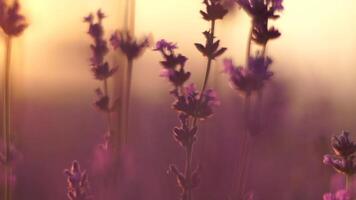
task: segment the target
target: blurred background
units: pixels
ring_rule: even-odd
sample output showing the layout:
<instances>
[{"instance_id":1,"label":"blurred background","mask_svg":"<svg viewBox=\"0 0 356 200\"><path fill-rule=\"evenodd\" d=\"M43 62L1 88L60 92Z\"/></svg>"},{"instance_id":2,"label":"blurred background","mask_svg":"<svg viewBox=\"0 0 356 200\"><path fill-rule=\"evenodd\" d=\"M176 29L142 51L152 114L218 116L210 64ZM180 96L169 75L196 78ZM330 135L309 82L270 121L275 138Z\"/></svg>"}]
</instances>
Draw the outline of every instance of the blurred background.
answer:
<instances>
[{"instance_id":1,"label":"blurred background","mask_svg":"<svg viewBox=\"0 0 356 200\"><path fill-rule=\"evenodd\" d=\"M180 52L188 57L187 69L192 72L192 81L201 86L205 70L205 60L194 46L194 42L203 42L202 32L210 26L200 17L199 10L205 8L200 0L143 0L129 1L131 7L129 19L125 18L128 0L29 0L20 2L30 25L23 35L15 40L13 68L14 129L17 145L23 156L16 169L17 179L14 199L61 200L66 199L66 184L63 169L68 168L72 160L77 159L88 172L94 194L98 193L98 175L92 169L93 150L100 141L105 130L105 117L93 108L94 91L99 85L90 72L89 63L91 39L87 36L87 24L83 24L83 17L100 8L108 15L104 22L107 38L117 29L128 27L135 30L137 37L151 33L155 41L163 38L177 43ZM278 20L273 23L281 32L282 36L268 45L267 53L274 61L272 68L275 74L272 81L266 86L263 110L263 115L265 130L254 138L254 142L248 188L256 194L258 199L309 200L321 199L323 193L332 190L330 180L334 172L322 164L322 156L329 152L329 137L344 129L356 133L355 115L356 111L355 91L356 63L356 25L355 16L356 2L351 0L335 1L311 0L284 0L285 9ZM132 133L126 154L122 155L124 164L120 169L119 180L107 199L151 200L158 199L178 199L178 190L174 177L166 174L169 163L175 163L183 169L184 152L173 140L171 130L178 122L176 115L170 108L172 100L168 93L171 85L160 76L160 54L149 49L135 63L133 75L130 129ZM200 163L203 168L201 185L195 192L196 199L227 199L233 191L233 168L238 159L238 142L241 136L243 100L229 85L226 77L222 72L222 57L213 63L214 67L209 86L217 90L221 103L212 119L202 122L194 156L195 164ZM217 23L217 36L228 50L223 57L231 57L239 64L244 64L247 39L250 23L249 17L236 6L223 21ZM112 54L109 62L120 64L120 60ZM116 79L109 85L116 95ZM0 55L4 54L4 44L1 40ZM0 64L4 57L0 56Z\"/></svg>"}]
</instances>

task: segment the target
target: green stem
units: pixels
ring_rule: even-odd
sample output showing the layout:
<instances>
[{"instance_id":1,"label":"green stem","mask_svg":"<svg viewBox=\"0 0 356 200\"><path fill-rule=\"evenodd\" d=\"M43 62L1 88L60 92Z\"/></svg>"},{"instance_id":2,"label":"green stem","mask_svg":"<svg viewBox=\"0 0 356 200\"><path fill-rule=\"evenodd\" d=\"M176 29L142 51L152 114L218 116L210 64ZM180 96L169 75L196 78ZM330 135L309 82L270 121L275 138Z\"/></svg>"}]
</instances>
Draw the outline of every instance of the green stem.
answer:
<instances>
[{"instance_id":1,"label":"green stem","mask_svg":"<svg viewBox=\"0 0 356 200\"><path fill-rule=\"evenodd\" d=\"M4 132L4 136L5 155L5 159L4 188L4 200L10 200L11 198L11 186L10 181L11 171L11 167L9 163L10 152L11 138L11 90L11 70L10 72L11 64L11 51L12 47L11 42L11 37L7 35L6 39L5 62L5 66L4 89L4 122L3 126Z\"/></svg>"}]
</instances>

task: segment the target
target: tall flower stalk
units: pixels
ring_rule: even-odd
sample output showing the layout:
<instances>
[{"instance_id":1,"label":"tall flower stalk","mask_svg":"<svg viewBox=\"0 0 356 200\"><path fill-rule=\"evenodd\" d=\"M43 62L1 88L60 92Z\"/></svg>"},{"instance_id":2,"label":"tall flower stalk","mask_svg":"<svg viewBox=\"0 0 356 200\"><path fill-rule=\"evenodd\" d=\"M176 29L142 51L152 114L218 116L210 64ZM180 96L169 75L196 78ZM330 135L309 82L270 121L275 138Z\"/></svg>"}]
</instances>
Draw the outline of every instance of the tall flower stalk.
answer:
<instances>
[{"instance_id":1,"label":"tall flower stalk","mask_svg":"<svg viewBox=\"0 0 356 200\"><path fill-rule=\"evenodd\" d=\"M119 126L120 140L125 143L127 142L129 132L128 128L129 122L130 100L131 92L132 76L133 70L134 60L141 56L145 48L149 47L149 38L145 37L139 41L134 38L130 32L126 31L121 32L117 31L113 33L110 39L111 44L115 50L120 50L120 52L124 54L126 59L127 64L124 70L123 83L120 97L121 99L120 107L122 111L119 116Z\"/></svg>"},{"instance_id":2,"label":"tall flower stalk","mask_svg":"<svg viewBox=\"0 0 356 200\"><path fill-rule=\"evenodd\" d=\"M351 192L350 191L351 178L356 172L356 161L355 157L356 149L356 143L350 140L350 133L344 131L339 135L335 136L331 138L331 146L334 153L334 155L330 155L330 154L325 155L323 160L324 164L332 166L337 172L344 175L345 177L345 191Z\"/></svg>"},{"instance_id":3,"label":"tall flower stalk","mask_svg":"<svg viewBox=\"0 0 356 200\"><path fill-rule=\"evenodd\" d=\"M193 189L199 186L200 178L199 167L193 167L193 155L194 145L197 139L198 125L198 120L205 120L213 114L212 107L219 104L216 94L212 89L207 89L208 82L213 60L225 52L227 48L220 48L219 40L215 41L215 26L216 20L221 19L226 15L227 11L218 1L212 0L205 0L206 11L199 11L205 20L210 22L210 30L202 32L206 40L205 44L195 43L196 48L207 58L207 62L204 80L200 91L195 88L197 87L193 84L186 85L187 79L188 81L192 73L185 71L185 65L188 58L181 54L176 54L177 45L173 43L162 40L158 41L154 50L160 52L164 59L161 63L164 69L161 75L169 80L173 86L171 93L175 99L172 107L177 111L179 120L181 125L173 129L173 135L178 144L185 150L185 167L182 173L176 165L170 165L169 172L176 176L178 185L181 189L181 200L193 200Z\"/></svg>"},{"instance_id":4,"label":"tall flower stalk","mask_svg":"<svg viewBox=\"0 0 356 200\"><path fill-rule=\"evenodd\" d=\"M235 0L248 14L251 18L251 26L248 38L246 52L246 67L239 66L235 66L232 60L228 59L224 60L225 69L224 71L229 75L231 84L244 97L245 103L244 119L245 123L245 132L240 143L241 152L240 155L240 163L238 174L237 186L238 198L241 199L244 197L245 193L246 182L248 178L248 167L250 160L251 142L253 141L251 136L258 134L261 130L261 118L263 94L263 87L266 81L268 81L274 74L268 69L272 62L272 59L266 56L266 52L267 44L270 40L278 38L281 35L279 31L273 27L269 27L269 20L278 18L277 12L283 10L282 0ZM252 45L254 44L259 46L261 50L254 54L251 53ZM256 102L251 102L253 94L256 94ZM257 109L250 109L254 106Z\"/></svg>"},{"instance_id":5,"label":"tall flower stalk","mask_svg":"<svg viewBox=\"0 0 356 200\"><path fill-rule=\"evenodd\" d=\"M107 127L104 144L101 146L106 150L119 147L115 138L117 137L117 133L114 132L112 128L112 119L111 115L116 109L117 104L117 100L112 100L110 93L108 79L114 75L117 71L117 67L110 67L109 63L104 59L109 51L107 44L107 42L104 38L104 30L102 22L105 17L104 13L99 9L94 16L91 12L91 14L84 18L84 22L89 24L88 34L93 40L93 42L90 46L92 53L90 60L91 71L93 72L94 78L102 83L102 86L95 90L96 95L96 99L93 105L100 111L106 115Z\"/></svg>"},{"instance_id":6,"label":"tall flower stalk","mask_svg":"<svg viewBox=\"0 0 356 200\"><path fill-rule=\"evenodd\" d=\"M4 71L3 106L3 138L5 150L4 154L3 163L5 165L4 180L4 188L3 192L4 196L4 200L11 200L11 186L12 168L10 164L11 159L11 155L12 137L12 110L11 93L12 95L11 86L11 70L12 48L12 39L21 35L22 32L26 29L27 25L26 21L24 16L19 13L20 9L20 5L18 1L12 2L14 3L10 5L2 0L0 3L0 26L4 33L5 41L5 60Z\"/></svg>"}]
</instances>

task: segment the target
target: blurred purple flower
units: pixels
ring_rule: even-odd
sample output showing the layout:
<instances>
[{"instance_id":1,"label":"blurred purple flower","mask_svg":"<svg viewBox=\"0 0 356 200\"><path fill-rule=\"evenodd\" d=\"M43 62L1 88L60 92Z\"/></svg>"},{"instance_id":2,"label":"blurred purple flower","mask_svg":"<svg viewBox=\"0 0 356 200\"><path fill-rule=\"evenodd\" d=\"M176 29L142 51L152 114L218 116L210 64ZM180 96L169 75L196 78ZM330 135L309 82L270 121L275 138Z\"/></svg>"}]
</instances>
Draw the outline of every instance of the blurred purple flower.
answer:
<instances>
[{"instance_id":1,"label":"blurred purple flower","mask_svg":"<svg viewBox=\"0 0 356 200\"><path fill-rule=\"evenodd\" d=\"M206 11L200 11L200 12L204 19L208 21L222 19L228 12L229 11L225 8L223 6L220 1L221 0L204 0L203 2L206 6Z\"/></svg>"},{"instance_id":2,"label":"blurred purple flower","mask_svg":"<svg viewBox=\"0 0 356 200\"><path fill-rule=\"evenodd\" d=\"M161 77L166 77L173 85L175 88L182 87L186 81L190 78L191 74L190 72L186 72L185 69L185 64L187 60L188 59L184 56L180 54L176 55L174 51L178 47L174 44L163 39L156 43L156 47L153 51L159 51L164 58L164 60L160 62L164 68L161 73Z\"/></svg>"},{"instance_id":3,"label":"blurred purple flower","mask_svg":"<svg viewBox=\"0 0 356 200\"><path fill-rule=\"evenodd\" d=\"M84 18L84 22L88 23L89 25L88 33L92 38L95 44L91 44L90 47L92 51L92 57L90 58L92 69L91 69L94 74L95 78L99 80L104 80L112 76L117 70L117 68L110 68L109 64L108 63L104 61L106 56L108 52L107 42L104 38L104 30L102 25L102 21L105 17L104 13L100 10L98 10L96 14L97 20L97 22L94 22L94 16L93 14L89 14L88 16Z\"/></svg>"},{"instance_id":4,"label":"blurred purple flower","mask_svg":"<svg viewBox=\"0 0 356 200\"><path fill-rule=\"evenodd\" d=\"M269 28L268 25L268 20L272 19L276 19L280 16L275 13L282 10L283 10L283 0L266 0L268 1L260 0L237 0L238 4L251 16L253 20L252 39L258 44L262 45L266 45L269 40L277 38L281 35L279 31L273 27Z\"/></svg>"},{"instance_id":5,"label":"blurred purple flower","mask_svg":"<svg viewBox=\"0 0 356 200\"><path fill-rule=\"evenodd\" d=\"M174 50L175 49L177 49L177 45L172 43L173 42L167 42L166 40L162 39L160 40L156 43L156 45L154 51L162 51L160 52L170 51L170 52Z\"/></svg>"},{"instance_id":6,"label":"blurred purple flower","mask_svg":"<svg viewBox=\"0 0 356 200\"><path fill-rule=\"evenodd\" d=\"M115 101L110 107L110 100L109 96L105 95L104 94L100 88L99 88L95 90L96 95L96 99L94 103L94 106L100 111L107 112L111 112L115 110L117 106L118 102L119 101Z\"/></svg>"},{"instance_id":7,"label":"blurred purple flower","mask_svg":"<svg viewBox=\"0 0 356 200\"><path fill-rule=\"evenodd\" d=\"M143 41L138 41L128 32L120 32L116 31L111 37L110 39L111 45L112 45L114 49L119 49L125 54L128 59L132 60L140 56L143 52L145 48L149 47L150 43L149 41L149 37L145 37L141 40Z\"/></svg>"},{"instance_id":8,"label":"blurred purple flower","mask_svg":"<svg viewBox=\"0 0 356 200\"><path fill-rule=\"evenodd\" d=\"M265 58L259 55L255 57L250 57L248 67L245 68L241 66L234 66L232 59L224 59L224 72L229 75L231 86L244 94L249 95L253 92L261 89L264 85L265 81L268 81L272 77L273 73L269 71L269 67L272 62L271 58Z\"/></svg>"},{"instance_id":9,"label":"blurred purple flower","mask_svg":"<svg viewBox=\"0 0 356 200\"><path fill-rule=\"evenodd\" d=\"M205 119L213 114L213 110L212 107L218 105L219 105L219 101L215 92L211 89L205 90L203 94L200 94L200 93L196 88L194 84L191 84L183 89L186 91L181 95L176 96L176 100L173 106L177 111L182 112L186 114L195 118L201 119Z\"/></svg>"},{"instance_id":10,"label":"blurred purple flower","mask_svg":"<svg viewBox=\"0 0 356 200\"><path fill-rule=\"evenodd\" d=\"M356 151L356 144L352 141L350 139L350 133L345 131L344 130L341 134L336 136L332 137L331 141L331 145L336 155L340 156L345 158L355 153Z\"/></svg>"},{"instance_id":11,"label":"blurred purple flower","mask_svg":"<svg viewBox=\"0 0 356 200\"><path fill-rule=\"evenodd\" d=\"M90 195L88 193L89 185L88 178L86 172L87 171L82 171L80 168L79 162L77 161L73 161L71 166L70 169L66 169L65 168L64 173L67 177L67 196L69 200L84 200L91 199Z\"/></svg>"},{"instance_id":12,"label":"blurred purple flower","mask_svg":"<svg viewBox=\"0 0 356 200\"><path fill-rule=\"evenodd\" d=\"M338 190L335 194L331 193L325 193L323 196L323 200L351 200L351 196L350 193L345 190Z\"/></svg>"},{"instance_id":13,"label":"blurred purple flower","mask_svg":"<svg viewBox=\"0 0 356 200\"><path fill-rule=\"evenodd\" d=\"M168 42L163 39L156 43L156 47L154 50L154 51L158 51L161 53L165 60L160 62L163 66L164 68L169 69L174 69L179 65L183 68L187 60L188 59L184 56L180 54L176 55L174 51L177 47L176 44L174 44L170 42Z\"/></svg>"},{"instance_id":14,"label":"blurred purple flower","mask_svg":"<svg viewBox=\"0 0 356 200\"><path fill-rule=\"evenodd\" d=\"M15 1L12 5L7 5L5 0L1 0L0 3L0 25L6 35L11 36L18 36L26 29L28 25L24 16L19 13L20 7L19 1Z\"/></svg>"},{"instance_id":15,"label":"blurred purple flower","mask_svg":"<svg viewBox=\"0 0 356 200\"><path fill-rule=\"evenodd\" d=\"M323 159L323 162L324 164L332 166L337 172L347 175L352 175L356 173L356 165L353 159L355 158L353 156L349 158L345 159L344 158L331 155L325 155Z\"/></svg>"}]
</instances>

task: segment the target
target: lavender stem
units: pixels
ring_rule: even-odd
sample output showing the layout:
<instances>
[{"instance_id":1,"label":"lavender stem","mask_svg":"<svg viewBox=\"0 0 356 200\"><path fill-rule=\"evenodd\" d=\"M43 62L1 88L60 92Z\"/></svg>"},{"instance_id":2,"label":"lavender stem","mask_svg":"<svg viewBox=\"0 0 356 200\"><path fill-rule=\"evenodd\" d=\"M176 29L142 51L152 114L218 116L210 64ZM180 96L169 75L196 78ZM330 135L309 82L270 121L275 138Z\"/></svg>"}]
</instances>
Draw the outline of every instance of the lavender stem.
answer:
<instances>
[{"instance_id":1,"label":"lavender stem","mask_svg":"<svg viewBox=\"0 0 356 200\"><path fill-rule=\"evenodd\" d=\"M133 63L133 59L129 58L127 59L128 65L126 71L125 83L124 88L124 103L123 105L124 113L122 130L123 138L124 142L127 143L128 137L128 133L129 115L130 100L131 90L132 77Z\"/></svg>"},{"instance_id":2,"label":"lavender stem","mask_svg":"<svg viewBox=\"0 0 356 200\"><path fill-rule=\"evenodd\" d=\"M10 89L11 91L10 75L12 74L10 73L11 67L11 51L12 47L11 42L11 36L7 36L6 38L5 63L5 67L4 88L4 135L5 157L5 172L4 176L5 180L4 187L4 200L10 200L11 198L11 188L10 181L11 167L9 164L10 149L11 139L11 96Z\"/></svg>"}]
</instances>

